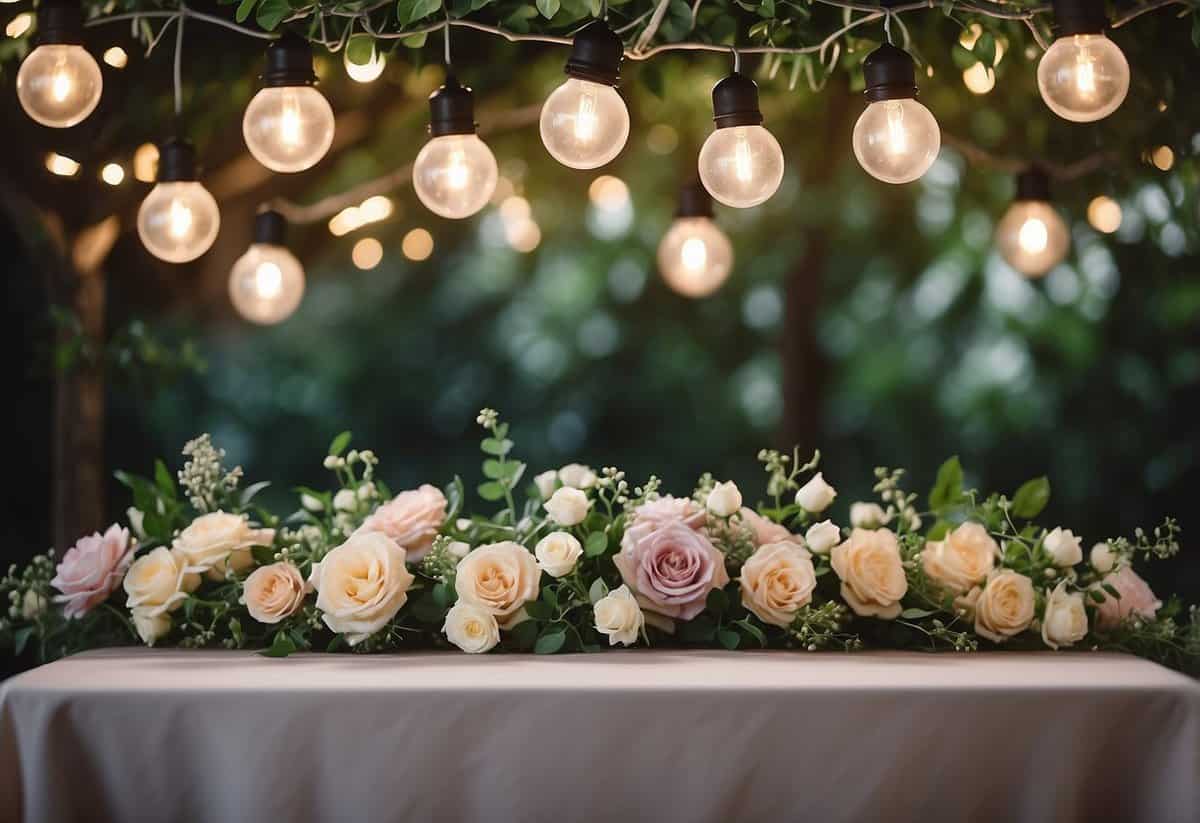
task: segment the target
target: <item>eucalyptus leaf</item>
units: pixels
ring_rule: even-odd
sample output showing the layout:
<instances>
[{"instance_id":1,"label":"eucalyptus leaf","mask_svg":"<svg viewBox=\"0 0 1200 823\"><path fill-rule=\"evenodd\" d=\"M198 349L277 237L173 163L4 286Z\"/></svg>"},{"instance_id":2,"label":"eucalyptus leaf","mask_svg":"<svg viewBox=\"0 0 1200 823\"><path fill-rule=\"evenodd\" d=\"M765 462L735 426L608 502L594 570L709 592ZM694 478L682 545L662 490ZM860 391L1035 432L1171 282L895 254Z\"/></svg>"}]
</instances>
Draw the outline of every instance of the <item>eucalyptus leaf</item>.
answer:
<instances>
[{"instance_id":1,"label":"eucalyptus leaf","mask_svg":"<svg viewBox=\"0 0 1200 823\"><path fill-rule=\"evenodd\" d=\"M602 532L593 532L587 536L584 547L585 555L589 557L595 557L604 554L608 547L608 537Z\"/></svg>"},{"instance_id":2,"label":"eucalyptus leaf","mask_svg":"<svg viewBox=\"0 0 1200 823\"><path fill-rule=\"evenodd\" d=\"M539 12L544 18L549 19L553 18L558 12L561 6L560 0L536 0L536 6Z\"/></svg>"},{"instance_id":3,"label":"eucalyptus leaf","mask_svg":"<svg viewBox=\"0 0 1200 823\"><path fill-rule=\"evenodd\" d=\"M556 630L540 636L535 645L534 650L536 654L552 654L557 652L564 646L566 639L566 634L562 631Z\"/></svg>"},{"instance_id":4,"label":"eucalyptus leaf","mask_svg":"<svg viewBox=\"0 0 1200 823\"><path fill-rule=\"evenodd\" d=\"M352 436L351 432L347 430L340 433L332 440L328 450L328 455L336 457L341 455L349 444Z\"/></svg>"},{"instance_id":5,"label":"eucalyptus leaf","mask_svg":"<svg viewBox=\"0 0 1200 823\"><path fill-rule=\"evenodd\" d=\"M1049 501L1051 492L1049 480L1044 476L1028 481L1018 489L1013 498L1011 508L1012 514L1023 519L1032 519L1042 512Z\"/></svg>"}]
</instances>

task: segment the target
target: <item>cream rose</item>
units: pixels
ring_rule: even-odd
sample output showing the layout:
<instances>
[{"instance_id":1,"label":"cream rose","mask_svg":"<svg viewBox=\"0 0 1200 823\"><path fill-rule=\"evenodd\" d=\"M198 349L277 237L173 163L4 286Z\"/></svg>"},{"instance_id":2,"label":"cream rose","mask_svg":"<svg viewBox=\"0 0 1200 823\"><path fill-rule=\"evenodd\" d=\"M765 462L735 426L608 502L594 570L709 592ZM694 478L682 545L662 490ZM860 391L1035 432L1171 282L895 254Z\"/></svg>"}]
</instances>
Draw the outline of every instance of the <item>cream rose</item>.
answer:
<instances>
[{"instance_id":1,"label":"cream rose","mask_svg":"<svg viewBox=\"0 0 1200 823\"><path fill-rule=\"evenodd\" d=\"M627 585L623 584L596 602L593 609L595 625L598 631L608 637L610 646L619 644L627 646L635 644L645 625L645 619L636 598Z\"/></svg>"},{"instance_id":2,"label":"cream rose","mask_svg":"<svg viewBox=\"0 0 1200 823\"><path fill-rule=\"evenodd\" d=\"M447 613L443 627L448 640L464 652L473 654L484 653L495 647L500 639L499 628L495 616L489 611L481 606L471 603L459 601Z\"/></svg>"},{"instance_id":3,"label":"cream rose","mask_svg":"<svg viewBox=\"0 0 1200 823\"><path fill-rule=\"evenodd\" d=\"M597 480L597 474L588 466L576 463L572 463L564 466L558 470L557 477L564 486L582 490L589 489L594 486Z\"/></svg>"},{"instance_id":4,"label":"cream rose","mask_svg":"<svg viewBox=\"0 0 1200 823\"><path fill-rule=\"evenodd\" d=\"M317 605L327 626L336 633L343 634L350 645L356 645L384 627L406 602L408 590L415 579L406 567L406 552L392 539L380 532L362 532L354 535L328 553L320 562L313 565L310 581L318 592Z\"/></svg>"},{"instance_id":5,"label":"cream rose","mask_svg":"<svg viewBox=\"0 0 1200 823\"><path fill-rule=\"evenodd\" d=\"M708 495L706 501L706 509L716 517L725 518L730 517L742 507L742 495L734 482L728 481L715 485Z\"/></svg>"},{"instance_id":6,"label":"cream rose","mask_svg":"<svg viewBox=\"0 0 1200 823\"><path fill-rule=\"evenodd\" d=\"M1000 547L983 526L977 523L969 522L962 524L949 533L944 540L926 543L921 556L924 572L932 581L947 592L957 595L964 593L984 581L993 569Z\"/></svg>"},{"instance_id":7,"label":"cream rose","mask_svg":"<svg viewBox=\"0 0 1200 823\"><path fill-rule=\"evenodd\" d=\"M901 601L907 591L907 582L895 533L887 529L869 530L855 528L848 539L831 550L831 564L841 581L841 595L858 615L894 619L901 613Z\"/></svg>"},{"instance_id":8,"label":"cream rose","mask_svg":"<svg viewBox=\"0 0 1200 823\"><path fill-rule=\"evenodd\" d=\"M1000 643L1023 632L1030 626L1035 614L1035 595L1032 582L1029 578L1014 571L1006 569L992 572L974 604L974 627L977 634L996 643Z\"/></svg>"},{"instance_id":9,"label":"cream rose","mask_svg":"<svg viewBox=\"0 0 1200 823\"><path fill-rule=\"evenodd\" d=\"M836 490L824 480L822 473L818 472L803 486L796 493L795 502L810 513L820 513L830 506L838 494Z\"/></svg>"},{"instance_id":10,"label":"cream rose","mask_svg":"<svg viewBox=\"0 0 1200 823\"><path fill-rule=\"evenodd\" d=\"M1054 649L1072 645L1085 637L1088 630L1088 622L1083 595L1079 593L1070 593L1066 591L1067 581L1063 580L1053 591L1048 594L1042 621L1042 637L1045 644Z\"/></svg>"},{"instance_id":11,"label":"cream rose","mask_svg":"<svg viewBox=\"0 0 1200 823\"><path fill-rule=\"evenodd\" d=\"M545 536L536 544L534 552L538 566L552 577L559 578L571 573L583 551L580 541L568 533L559 531Z\"/></svg>"},{"instance_id":12,"label":"cream rose","mask_svg":"<svg viewBox=\"0 0 1200 823\"><path fill-rule=\"evenodd\" d=\"M274 624L296 613L302 606L306 593L311 590L296 567L289 562L277 562L257 569L249 575L245 582L240 602L246 606L250 616L260 623Z\"/></svg>"},{"instance_id":13,"label":"cream rose","mask_svg":"<svg viewBox=\"0 0 1200 823\"><path fill-rule=\"evenodd\" d=\"M417 489L400 492L391 500L379 506L363 523L358 532L380 532L390 538L406 552L408 562L416 563L424 558L446 518L447 501L440 489L426 483Z\"/></svg>"},{"instance_id":14,"label":"cream rose","mask_svg":"<svg viewBox=\"0 0 1200 823\"><path fill-rule=\"evenodd\" d=\"M555 491L551 497L543 504L552 519L560 525L568 527L581 523L586 517L591 504L584 492L578 489L564 486Z\"/></svg>"},{"instance_id":15,"label":"cream rose","mask_svg":"<svg viewBox=\"0 0 1200 823\"><path fill-rule=\"evenodd\" d=\"M1112 571L1116 566L1117 556L1108 543L1101 542L1094 545L1091 550L1089 558L1091 566L1098 572L1102 574L1106 574Z\"/></svg>"},{"instance_id":16,"label":"cream rose","mask_svg":"<svg viewBox=\"0 0 1200 823\"><path fill-rule=\"evenodd\" d=\"M1073 566L1081 562L1083 558L1081 540L1071 531L1057 527L1046 535L1043 541L1043 546L1052 557L1054 565L1061 567Z\"/></svg>"},{"instance_id":17,"label":"cream rose","mask_svg":"<svg viewBox=\"0 0 1200 823\"><path fill-rule=\"evenodd\" d=\"M253 529L242 515L218 511L202 515L196 519L175 538L172 547L182 555L188 566L208 572L211 579L224 579L227 568L239 573L253 564L251 546L272 546L275 536L274 529Z\"/></svg>"},{"instance_id":18,"label":"cream rose","mask_svg":"<svg viewBox=\"0 0 1200 823\"><path fill-rule=\"evenodd\" d=\"M890 518L882 507L876 503L856 502L850 506L850 521L853 528L873 529L888 523Z\"/></svg>"},{"instance_id":19,"label":"cream rose","mask_svg":"<svg viewBox=\"0 0 1200 823\"><path fill-rule=\"evenodd\" d=\"M739 580L742 604L766 623L783 627L790 624L799 610L810 603L816 584L816 576L809 553L794 542L786 541L762 546L744 563Z\"/></svg>"},{"instance_id":20,"label":"cream rose","mask_svg":"<svg viewBox=\"0 0 1200 823\"><path fill-rule=\"evenodd\" d=\"M535 476L534 481L540 495L543 500L549 500L557 487L558 479L558 472L554 470L547 470Z\"/></svg>"},{"instance_id":21,"label":"cream rose","mask_svg":"<svg viewBox=\"0 0 1200 823\"><path fill-rule=\"evenodd\" d=\"M471 552L457 564L455 588L460 600L480 606L496 617L501 628L508 629L525 618L523 607L525 603L538 597L541 571L535 558L526 548L515 542L507 541L482 546Z\"/></svg>"},{"instance_id":22,"label":"cream rose","mask_svg":"<svg viewBox=\"0 0 1200 823\"><path fill-rule=\"evenodd\" d=\"M134 624L140 638L149 646L171 629L169 613L178 609L189 594L197 588L200 582L199 569L188 566L182 553L161 545L134 561L124 578L123 587L127 595L126 605L130 608Z\"/></svg>"},{"instance_id":23,"label":"cream rose","mask_svg":"<svg viewBox=\"0 0 1200 823\"><path fill-rule=\"evenodd\" d=\"M840 528L829 520L825 520L811 526L805 533L805 543L810 551L819 555L827 555L841 539Z\"/></svg>"},{"instance_id":24,"label":"cream rose","mask_svg":"<svg viewBox=\"0 0 1200 823\"><path fill-rule=\"evenodd\" d=\"M154 613L135 608L132 612L132 621L140 639L148 646L153 646L157 640L169 633L172 625L172 620L168 614Z\"/></svg>"}]
</instances>

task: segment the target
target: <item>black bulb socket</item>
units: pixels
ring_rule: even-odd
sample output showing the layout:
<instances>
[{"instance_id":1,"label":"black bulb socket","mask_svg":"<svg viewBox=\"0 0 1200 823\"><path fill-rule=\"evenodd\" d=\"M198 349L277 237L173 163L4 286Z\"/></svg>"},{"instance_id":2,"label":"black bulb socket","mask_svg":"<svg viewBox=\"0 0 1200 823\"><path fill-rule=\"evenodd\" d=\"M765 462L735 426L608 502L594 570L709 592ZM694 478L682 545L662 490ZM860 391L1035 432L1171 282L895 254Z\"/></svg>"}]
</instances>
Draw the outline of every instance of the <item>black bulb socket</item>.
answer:
<instances>
[{"instance_id":1,"label":"black bulb socket","mask_svg":"<svg viewBox=\"0 0 1200 823\"><path fill-rule=\"evenodd\" d=\"M1103 34L1108 24L1103 3L1099 0L1052 0L1055 23L1055 31L1058 36L1068 36L1088 34Z\"/></svg>"},{"instance_id":2,"label":"black bulb socket","mask_svg":"<svg viewBox=\"0 0 1200 823\"><path fill-rule=\"evenodd\" d=\"M254 243L276 246L284 246L287 227L287 221L279 212L267 209L258 213L255 219L254 232Z\"/></svg>"},{"instance_id":3,"label":"black bulb socket","mask_svg":"<svg viewBox=\"0 0 1200 823\"><path fill-rule=\"evenodd\" d=\"M198 175L195 148L191 143L180 138L171 137L159 144L159 155L156 182L160 183L175 182L189 182L198 180Z\"/></svg>"},{"instance_id":4,"label":"black bulb socket","mask_svg":"<svg viewBox=\"0 0 1200 823\"><path fill-rule=\"evenodd\" d=\"M916 80L915 64L911 56L903 50L890 44L885 43L868 55L863 64L865 83L865 95L869 102L915 98L919 92Z\"/></svg>"},{"instance_id":5,"label":"black bulb socket","mask_svg":"<svg viewBox=\"0 0 1200 823\"><path fill-rule=\"evenodd\" d=\"M84 41L83 34L83 10L78 0L44 0L39 5L37 11L37 41L39 45L82 45Z\"/></svg>"},{"instance_id":6,"label":"black bulb socket","mask_svg":"<svg viewBox=\"0 0 1200 823\"><path fill-rule=\"evenodd\" d=\"M565 73L570 77L615 87L619 84L619 68L624 56L624 46L620 37L603 20L595 20L584 27L574 36L571 54L565 66Z\"/></svg>"},{"instance_id":7,"label":"black bulb socket","mask_svg":"<svg viewBox=\"0 0 1200 823\"><path fill-rule=\"evenodd\" d=\"M693 181L681 188L679 195L679 201L676 218L713 218L713 205L711 196L699 181Z\"/></svg>"},{"instance_id":8,"label":"black bulb socket","mask_svg":"<svg viewBox=\"0 0 1200 823\"><path fill-rule=\"evenodd\" d=\"M268 46L266 52L266 66L261 79L265 88L305 86L315 85L318 79L313 70L313 55L311 46L308 41L291 31L286 31Z\"/></svg>"},{"instance_id":9,"label":"black bulb socket","mask_svg":"<svg viewBox=\"0 0 1200 823\"><path fill-rule=\"evenodd\" d=\"M1049 175L1039 167L1033 166L1018 174L1016 178L1016 190L1015 201L1032 201L1049 202L1051 198L1051 191Z\"/></svg>"},{"instance_id":10,"label":"black bulb socket","mask_svg":"<svg viewBox=\"0 0 1200 823\"><path fill-rule=\"evenodd\" d=\"M434 137L459 134L475 134L477 125L474 119L473 94L471 88L460 85L452 73L447 75L445 84L433 92L429 97L430 113L429 133Z\"/></svg>"},{"instance_id":11,"label":"black bulb socket","mask_svg":"<svg viewBox=\"0 0 1200 823\"><path fill-rule=\"evenodd\" d=\"M753 80L738 72L734 72L721 80L712 89L712 100L715 125L717 129L741 126L760 125L764 119L759 108L759 99L757 85Z\"/></svg>"}]
</instances>

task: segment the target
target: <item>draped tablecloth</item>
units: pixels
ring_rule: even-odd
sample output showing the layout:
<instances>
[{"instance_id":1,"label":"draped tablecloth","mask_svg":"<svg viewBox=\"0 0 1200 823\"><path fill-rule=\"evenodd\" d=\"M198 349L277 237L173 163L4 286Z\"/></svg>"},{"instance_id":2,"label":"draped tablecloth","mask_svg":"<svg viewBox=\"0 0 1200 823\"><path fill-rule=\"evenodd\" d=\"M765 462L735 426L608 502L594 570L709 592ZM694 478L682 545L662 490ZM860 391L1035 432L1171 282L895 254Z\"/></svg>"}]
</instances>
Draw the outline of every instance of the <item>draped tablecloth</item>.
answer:
<instances>
[{"instance_id":1,"label":"draped tablecloth","mask_svg":"<svg viewBox=\"0 0 1200 823\"><path fill-rule=\"evenodd\" d=\"M385 656L305 655L273 660L243 652L125 649L86 653L21 674L0 686L0 817L6 820L253 821L291 820L666 821L1200 820L1200 684L1146 661L1109 654L950 654L637 651L555 657L416 654Z\"/></svg>"}]
</instances>

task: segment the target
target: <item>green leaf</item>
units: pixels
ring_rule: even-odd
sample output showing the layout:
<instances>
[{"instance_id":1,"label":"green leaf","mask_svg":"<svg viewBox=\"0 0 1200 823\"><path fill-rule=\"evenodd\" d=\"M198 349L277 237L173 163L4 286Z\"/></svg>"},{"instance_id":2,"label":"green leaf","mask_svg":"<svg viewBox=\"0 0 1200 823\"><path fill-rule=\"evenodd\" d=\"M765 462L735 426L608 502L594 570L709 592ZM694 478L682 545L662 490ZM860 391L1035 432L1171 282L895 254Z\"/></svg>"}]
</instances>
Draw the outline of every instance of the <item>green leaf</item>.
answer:
<instances>
[{"instance_id":1,"label":"green leaf","mask_svg":"<svg viewBox=\"0 0 1200 823\"><path fill-rule=\"evenodd\" d=\"M296 645L286 632L280 631L274 635L272 644L269 648L260 652L261 656L273 658L284 658L296 651Z\"/></svg>"},{"instance_id":2,"label":"green leaf","mask_svg":"<svg viewBox=\"0 0 1200 823\"><path fill-rule=\"evenodd\" d=\"M345 54L348 61L354 65L363 66L370 63L375 53L375 47L373 38L365 34L357 34L350 38L347 44Z\"/></svg>"},{"instance_id":3,"label":"green leaf","mask_svg":"<svg viewBox=\"0 0 1200 823\"><path fill-rule=\"evenodd\" d=\"M964 70L969 68L979 61L974 52L965 48L960 44L956 43L952 48L952 59L957 68Z\"/></svg>"},{"instance_id":4,"label":"green leaf","mask_svg":"<svg viewBox=\"0 0 1200 823\"><path fill-rule=\"evenodd\" d=\"M584 547L585 555L589 557L594 557L599 556L605 553L608 547L608 536L602 532L593 532L587 536Z\"/></svg>"},{"instance_id":5,"label":"green leaf","mask_svg":"<svg viewBox=\"0 0 1200 823\"><path fill-rule=\"evenodd\" d=\"M524 607L527 615L533 620L544 621L552 619L554 615L554 609L542 600L528 601Z\"/></svg>"},{"instance_id":6,"label":"green leaf","mask_svg":"<svg viewBox=\"0 0 1200 823\"><path fill-rule=\"evenodd\" d=\"M488 454L501 457L506 456L511 450L513 445L513 441L506 439L499 439L488 437L481 442L481 450Z\"/></svg>"},{"instance_id":7,"label":"green leaf","mask_svg":"<svg viewBox=\"0 0 1200 823\"><path fill-rule=\"evenodd\" d=\"M16 630L13 634L13 640L14 656L20 656L23 652L34 632L34 626L27 626Z\"/></svg>"},{"instance_id":8,"label":"green leaf","mask_svg":"<svg viewBox=\"0 0 1200 823\"><path fill-rule=\"evenodd\" d=\"M919 619L930 616L936 613L936 611L917 608L909 608L903 610L900 615L902 618L912 620Z\"/></svg>"},{"instance_id":9,"label":"green leaf","mask_svg":"<svg viewBox=\"0 0 1200 823\"><path fill-rule=\"evenodd\" d=\"M500 479L506 476L506 464L494 459L488 459L483 462L482 468L483 473L487 478L494 479Z\"/></svg>"},{"instance_id":10,"label":"green leaf","mask_svg":"<svg viewBox=\"0 0 1200 823\"><path fill-rule=\"evenodd\" d=\"M257 1L258 0L241 0L235 12L235 18L238 23L244 23L252 11Z\"/></svg>"},{"instance_id":11,"label":"green leaf","mask_svg":"<svg viewBox=\"0 0 1200 823\"><path fill-rule=\"evenodd\" d=\"M288 0L262 0L256 11L256 21L264 30L273 31L292 10Z\"/></svg>"},{"instance_id":12,"label":"green leaf","mask_svg":"<svg viewBox=\"0 0 1200 823\"><path fill-rule=\"evenodd\" d=\"M558 608L558 598L557 594L553 588L548 586L541 591L541 600L552 610Z\"/></svg>"},{"instance_id":13,"label":"green leaf","mask_svg":"<svg viewBox=\"0 0 1200 823\"><path fill-rule=\"evenodd\" d=\"M704 615L702 615L690 621L683 622L678 628L679 636L683 641L694 643L704 643L711 642L715 636L716 626L712 619Z\"/></svg>"},{"instance_id":14,"label":"green leaf","mask_svg":"<svg viewBox=\"0 0 1200 823\"><path fill-rule=\"evenodd\" d=\"M445 619L446 607L439 605L435 596L431 595L429 596L420 598L415 601L412 607L413 614L420 620L426 623L439 624Z\"/></svg>"},{"instance_id":15,"label":"green leaf","mask_svg":"<svg viewBox=\"0 0 1200 823\"><path fill-rule=\"evenodd\" d=\"M411 4L409 10L409 14L407 22L412 23L422 19L436 12L442 8L442 4L441 0L414 0ZM407 4L402 0L401 7Z\"/></svg>"},{"instance_id":16,"label":"green leaf","mask_svg":"<svg viewBox=\"0 0 1200 823\"><path fill-rule=\"evenodd\" d=\"M172 476L162 460L155 460L155 483L163 497L174 500L176 496L176 490Z\"/></svg>"},{"instance_id":17,"label":"green leaf","mask_svg":"<svg viewBox=\"0 0 1200 823\"><path fill-rule=\"evenodd\" d=\"M446 486L444 490L444 494L447 500L447 509L446 522L453 522L459 515L462 511L465 499L465 489L461 477L455 475L451 483Z\"/></svg>"},{"instance_id":18,"label":"green leaf","mask_svg":"<svg viewBox=\"0 0 1200 823\"><path fill-rule=\"evenodd\" d=\"M496 481L490 481L480 485L477 490L480 497L487 501L492 502L502 499L505 495L505 487L500 483Z\"/></svg>"},{"instance_id":19,"label":"green leaf","mask_svg":"<svg viewBox=\"0 0 1200 823\"><path fill-rule=\"evenodd\" d=\"M456 592L454 588L450 583L442 582L436 585L432 590L432 597L434 601L439 607L446 608L453 604L456 599Z\"/></svg>"},{"instance_id":20,"label":"green leaf","mask_svg":"<svg viewBox=\"0 0 1200 823\"><path fill-rule=\"evenodd\" d=\"M1042 512L1050 498L1050 484L1047 477L1043 476L1027 482L1018 489L1013 498L1011 509L1012 514L1023 519L1032 519Z\"/></svg>"},{"instance_id":21,"label":"green leaf","mask_svg":"<svg viewBox=\"0 0 1200 823\"><path fill-rule=\"evenodd\" d=\"M405 47L412 49L420 49L425 45L428 36L426 32L421 32L423 33L416 34L403 38L401 41Z\"/></svg>"},{"instance_id":22,"label":"green leaf","mask_svg":"<svg viewBox=\"0 0 1200 823\"><path fill-rule=\"evenodd\" d=\"M517 624L509 633L518 650L523 651L528 651L533 648L538 636L538 623L532 620L528 620Z\"/></svg>"},{"instance_id":23,"label":"green leaf","mask_svg":"<svg viewBox=\"0 0 1200 823\"><path fill-rule=\"evenodd\" d=\"M940 520L926 533L926 541L937 541L942 540L951 529L952 525L948 521Z\"/></svg>"},{"instance_id":24,"label":"green leaf","mask_svg":"<svg viewBox=\"0 0 1200 823\"><path fill-rule=\"evenodd\" d=\"M740 636L734 631L727 629L722 629L717 632L717 638L722 646L729 650L733 650L737 648L740 643Z\"/></svg>"},{"instance_id":25,"label":"green leaf","mask_svg":"<svg viewBox=\"0 0 1200 823\"><path fill-rule=\"evenodd\" d=\"M351 441L351 432L347 430L342 432L335 437L331 443L328 450L328 455L337 457L344 451Z\"/></svg>"},{"instance_id":26,"label":"green leaf","mask_svg":"<svg viewBox=\"0 0 1200 823\"><path fill-rule=\"evenodd\" d=\"M1120 600L1122 596L1118 590L1109 583L1102 583L1103 590L1117 600Z\"/></svg>"},{"instance_id":27,"label":"green leaf","mask_svg":"<svg viewBox=\"0 0 1200 823\"><path fill-rule=\"evenodd\" d=\"M1097 603L1104 603L1106 599L1103 593L1094 589L1089 589L1087 593L1090 599Z\"/></svg>"},{"instance_id":28,"label":"green leaf","mask_svg":"<svg viewBox=\"0 0 1200 823\"><path fill-rule=\"evenodd\" d=\"M942 464L938 471L934 486L929 495L930 508L935 510L958 503L962 497L963 472L958 456L952 456Z\"/></svg>"},{"instance_id":29,"label":"green leaf","mask_svg":"<svg viewBox=\"0 0 1200 823\"><path fill-rule=\"evenodd\" d=\"M560 0L536 0L536 6L541 15L547 19L553 18L558 12L561 6Z\"/></svg>"},{"instance_id":30,"label":"green leaf","mask_svg":"<svg viewBox=\"0 0 1200 823\"><path fill-rule=\"evenodd\" d=\"M544 634L539 637L535 645L534 650L536 654L553 654L560 650L563 646L566 640L566 633L560 630L555 630Z\"/></svg>"},{"instance_id":31,"label":"green leaf","mask_svg":"<svg viewBox=\"0 0 1200 823\"><path fill-rule=\"evenodd\" d=\"M601 578L597 578L593 583L589 589L589 599L590 603L594 604L609 594L609 589L605 581Z\"/></svg>"},{"instance_id":32,"label":"green leaf","mask_svg":"<svg viewBox=\"0 0 1200 823\"><path fill-rule=\"evenodd\" d=\"M717 588L710 591L706 601L706 608L718 615L724 614L729 609L729 599L724 590Z\"/></svg>"},{"instance_id":33,"label":"green leaf","mask_svg":"<svg viewBox=\"0 0 1200 823\"><path fill-rule=\"evenodd\" d=\"M243 507L247 506L259 492L271 485L270 481L261 481L248 486L242 490L239 499L240 506Z\"/></svg>"},{"instance_id":34,"label":"green leaf","mask_svg":"<svg viewBox=\"0 0 1200 823\"><path fill-rule=\"evenodd\" d=\"M766 637L762 630L747 618L736 623L740 627L755 639L761 648L765 648L767 645Z\"/></svg>"}]
</instances>

